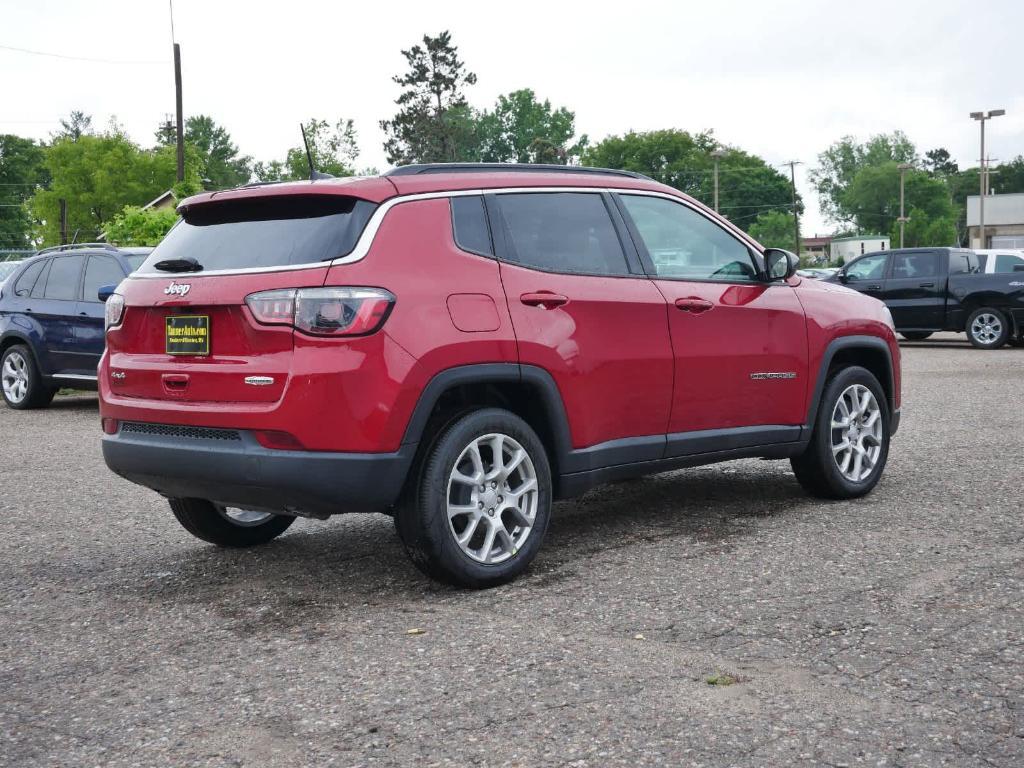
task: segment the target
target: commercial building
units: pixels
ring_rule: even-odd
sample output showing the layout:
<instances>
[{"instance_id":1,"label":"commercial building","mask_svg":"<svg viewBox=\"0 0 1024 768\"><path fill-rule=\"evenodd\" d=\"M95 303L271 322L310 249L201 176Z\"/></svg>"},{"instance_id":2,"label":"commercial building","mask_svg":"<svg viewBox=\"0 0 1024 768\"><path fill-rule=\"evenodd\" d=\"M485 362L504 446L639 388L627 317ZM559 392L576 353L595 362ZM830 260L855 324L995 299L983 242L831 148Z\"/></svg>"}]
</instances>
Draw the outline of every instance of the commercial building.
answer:
<instances>
[{"instance_id":1,"label":"commercial building","mask_svg":"<svg viewBox=\"0 0 1024 768\"><path fill-rule=\"evenodd\" d=\"M801 252L811 261L815 263L821 264L828 263L830 256L830 246L832 239L831 235L821 236L816 234L812 237L806 237L801 239Z\"/></svg>"},{"instance_id":2,"label":"commercial building","mask_svg":"<svg viewBox=\"0 0 1024 768\"><path fill-rule=\"evenodd\" d=\"M840 259L845 263L863 254L878 251L887 250L890 246L890 237L882 235L863 234L843 237L832 238L830 245L830 263L837 263Z\"/></svg>"},{"instance_id":3,"label":"commercial building","mask_svg":"<svg viewBox=\"0 0 1024 768\"><path fill-rule=\"evenodd\" d=\"M967 197L967 226L969 247L990 249L1024 249L1024 193L986 195L984 204L985 226L985 244L980 243L979 230L980 196L971 196Z\"/></svg>"}]
</instances>

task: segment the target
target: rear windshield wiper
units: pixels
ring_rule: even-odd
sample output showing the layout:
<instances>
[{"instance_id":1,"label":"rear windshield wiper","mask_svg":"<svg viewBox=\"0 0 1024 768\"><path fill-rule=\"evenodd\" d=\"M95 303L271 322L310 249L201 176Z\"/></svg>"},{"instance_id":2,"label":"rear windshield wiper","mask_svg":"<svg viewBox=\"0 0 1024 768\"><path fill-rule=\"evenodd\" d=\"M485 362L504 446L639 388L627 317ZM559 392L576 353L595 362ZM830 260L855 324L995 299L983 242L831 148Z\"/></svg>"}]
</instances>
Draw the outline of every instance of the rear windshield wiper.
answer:
<instances>
[{"instance_id":1,"label":"rear windshield wiper","mask_svg":"<svg viewBox=\"0 0 1024 768\"><path fill-rule=\"evenodd\" d=\"M203 270L203 266L193 257L180 257L182 258L169 259L158 262L153 266L157 270L174 273L197 272Z\"/></svg>"}]
</instances>

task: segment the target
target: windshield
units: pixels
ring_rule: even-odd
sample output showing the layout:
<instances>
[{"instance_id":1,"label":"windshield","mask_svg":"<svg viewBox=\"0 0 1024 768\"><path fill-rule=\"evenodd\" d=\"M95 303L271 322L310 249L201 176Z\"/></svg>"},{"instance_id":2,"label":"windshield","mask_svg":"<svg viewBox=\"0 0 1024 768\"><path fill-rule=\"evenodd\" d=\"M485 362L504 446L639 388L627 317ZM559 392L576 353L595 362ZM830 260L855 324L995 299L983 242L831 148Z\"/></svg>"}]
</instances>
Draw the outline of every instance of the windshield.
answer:
<instances>
[{"instance_id":1,"label":"windshield","mask_svg":"<svg viewBox=\"0 0 1024 768\"><path fill-rule=\"evenodd\" d=\"M337 259L351 252L376 206L370 202L354 198L330 195L290 195L292 196L247 198L202 204L187 212L139 268L138 273L161 274L155 267L158 262L188 258L196 259L204 271L287 266Z\"/></svg>"}]
</instances>

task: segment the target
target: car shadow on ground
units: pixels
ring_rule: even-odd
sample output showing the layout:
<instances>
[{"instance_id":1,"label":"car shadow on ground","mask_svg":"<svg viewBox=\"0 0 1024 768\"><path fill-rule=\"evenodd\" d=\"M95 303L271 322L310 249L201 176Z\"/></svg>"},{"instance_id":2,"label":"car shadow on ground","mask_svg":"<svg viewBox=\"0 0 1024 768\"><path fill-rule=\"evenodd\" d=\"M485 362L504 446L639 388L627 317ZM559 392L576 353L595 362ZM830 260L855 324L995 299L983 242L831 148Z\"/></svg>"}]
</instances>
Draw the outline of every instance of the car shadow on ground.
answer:
<instances>
[{"instance_id":1,"label":"car shadow on ground","mask_svg":"<svg viewBox=\"0 0 1024 768\"><path fill-rule=\"evenodd\" d=\"M181 530L180 545L154 557L141 557L112 588L122 595L131 594L148 602L197 603L242 623L246 632L258 631L246 617L255 612L265 621L268 614L279 629L285 624L299 628L351 603L399 607L420 602L458 600L466 592L444 586L423 577L408 559L388 517L381 515L348 515L323 522L299 520L287 534L265 546L248 550L224 550L193 541ZM594 558L633 545L677 539L681 548L694 547L711 556L732 546L732 540L751 531L750 518L793 515L818 503L805 495L789 472L750 470L750 463L739 472L729 465L682 471L599 487L577 500L557 503L542 550L529 572L514 584L501 589L544 588L573 577Z\"/></svg>"},{"instance_id":2,"label":"car shadow on ground","mask_svg":"<svg viewBox=\"0 0 1024 768\"><path fill-rule=\"evenodd\" d=\"M83 393L77 394L71 395L60 395L54 398L48 408L52 410L69 411L77 411L98 410L98 396L94 394Z\"/></svg>"}]
</instances>

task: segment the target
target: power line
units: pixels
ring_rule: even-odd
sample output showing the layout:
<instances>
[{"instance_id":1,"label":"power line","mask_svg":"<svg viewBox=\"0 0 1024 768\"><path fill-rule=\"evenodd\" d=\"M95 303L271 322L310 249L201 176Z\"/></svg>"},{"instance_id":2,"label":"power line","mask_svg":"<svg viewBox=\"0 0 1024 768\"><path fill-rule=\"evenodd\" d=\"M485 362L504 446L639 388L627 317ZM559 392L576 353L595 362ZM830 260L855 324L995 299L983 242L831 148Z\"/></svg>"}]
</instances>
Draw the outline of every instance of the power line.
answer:
<instances>
[{"instance_id":1,"label":"power line","mask_svg":"<svg viewBox=\"0 0 1024 768\"><path fill-rule=\"evenodd\" d=\"M167 61L149 61L115 60L76 56L35 50L0 44L0 49L15 52L32 55L56 58L61 59L96 63L120 65L129 64L136 65L140 64L149 65L166 65Z\"/></svg>"}]
</instances>

